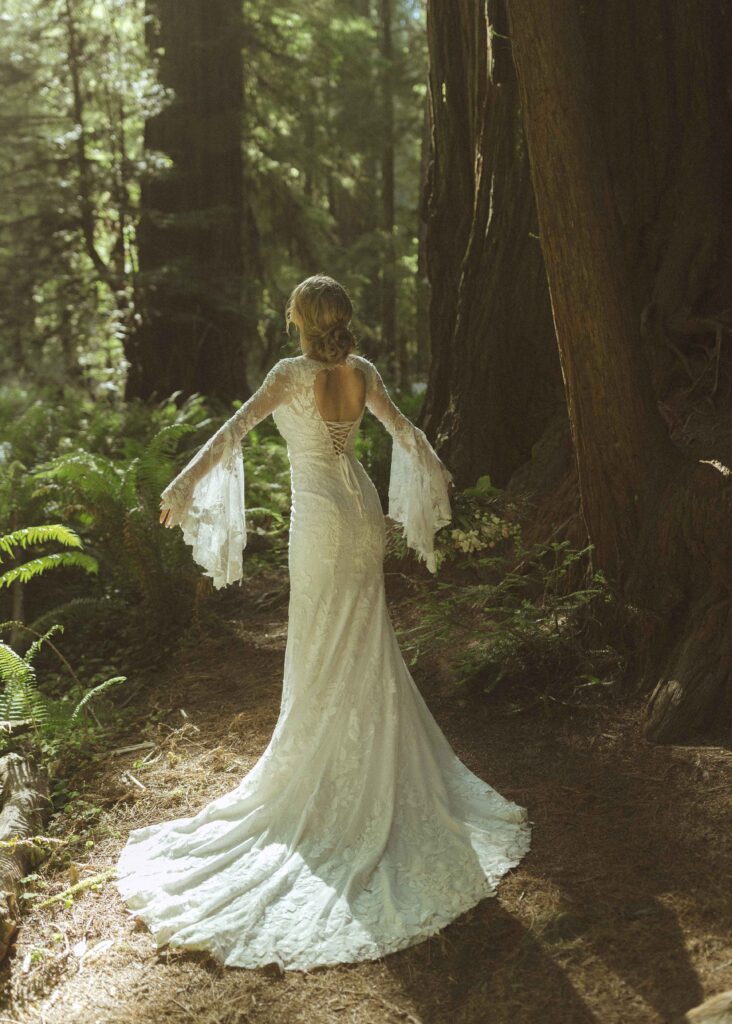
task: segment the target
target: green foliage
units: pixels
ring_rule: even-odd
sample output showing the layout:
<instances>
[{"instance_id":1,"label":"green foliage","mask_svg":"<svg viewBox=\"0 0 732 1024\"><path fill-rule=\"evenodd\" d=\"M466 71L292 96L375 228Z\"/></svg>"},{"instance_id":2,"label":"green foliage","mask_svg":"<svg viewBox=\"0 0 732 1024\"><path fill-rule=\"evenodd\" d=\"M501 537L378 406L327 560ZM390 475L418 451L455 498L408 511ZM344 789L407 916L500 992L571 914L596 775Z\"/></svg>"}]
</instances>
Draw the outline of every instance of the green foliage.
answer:
<instances>
[{"instance_id":1,"label":"green foliage","mask_svg":"<svg viewBox=\"0 0 732 1024\"><path fill-rule=\"evenodd\" d=\"M62 743L91 700L126 678L121 676L108 679L84 692L72 707L67 704L71 691L58 701L50 699L39 689L34 662L44 645L48 645L66 662L51 642L53 636L64 631L63 624L54 623L31 642L24 654L20 654L6 642L0 640L0 720L6 729L21 725L33 726L33 740L37 745L55 747ZM74 548L81 547L82 541L75 532L61 523L21 528L0 537L0 556L12 556L16 550L53 541ZM45 555L5 571L0 577L0 587L19 581L23 583L51 569L67 564L74 564L94 573L97 568L96 560L77 550L56 555ZM0 630L35 632L22 622L13 620L0 624Z\"/></svg>"},{"instance_id":2,"label":"green foliage","mask_svg":"<svg viewBox=\"0 0 732 1024\"><path fill-rule=\"evenodd\" d=\"M79 742L85 732L81 720L92 701L97 699L114 686L126 681L126 676L113 676L85 690L78 681L60 698L52 698L43 693L39 686L33 661L43 646L55 633L63 632L64 626L56 624L33 641L24 655L19 654L5 642L0 641L0 726L7 730L20 726L29 726L31 731L20 734L25 745L29 744L45 755L56 754L64 748ZM10 621L0 624L0 630L13 628L28 629L21 622ZM0 735L0 749L9 742Z\"/></svg>"},{"instance_id":3,"label":"green foliage","mask_svg":"<svg viewBox=\"0 0 732 1024\"><path fill-rule=\"evenodd\" d=\"M12 555L14 547L20 547L24 549L31 545L55 541L69 547L81 548L82 542L76 533L62 524L52 524L48 525L32 526L14 531L0 538L0 552L4 552L8 555ZM0 562L3 558L0 554Z\"/></svg>"},{"instance_id":4,"label":"green foliage","mask_svg":"<svg viewBox=\"0 0 732 1024\"><path fill-rule=\"evenodd\" d=\"M263 423L247 435L245 453L246 470L248 551L255 548L251 538L260 538L265 542L273 555L281 560L287 550L290 504L290 473L286 447L280 435L269 424Z\"/></svg>"},{"instance_id":5,"label":"green foliage","mask_svg":"<svg viewBox=\"0 0 732 1024\"><path fill-rule=\"evenodd\" d=\"M48 720L47 702L37 687L34 669L29 658L25 658L19 655L7 644L0 642L0 682L3 688L0 698L0 721L9 724L17 724L23 722L40 723Z\"/></svg>"},{"instance_id":6,"label":"green foliage","mask_svg":"<svg viewBox=\"0 0 732 1024\"><path fill-rule=\"evenodd\" d=\"M80 568L89 573L97 572L98 566L96 559L86 554L73 552L62 552L41 556L7 571L0 577L0 586L9 586L17 580L23 584L51 569L66 566L72 566Z\"/></svg>"},{"instance_id":7,"label":"green foliage","mask_svg":"<svg viewBox=\"0 0 732 1024\"><path fill-rule=\"evenodd\" d=\"M457 684L470 684L471 690L489 694L500 685L526 685L555 691L568 680L581 687L617 671L623 657L608 645L595 647L595 638L601 635L605 610L616 598L602 572L591 568L589 559L592 546L574 550L568 541L549 541L524 548L520 526L511 516L515 511L505 500L502 492L486 477L453 498L454 523L438 533L438 564L445 569L429 586L419 589L420 622L400 638L413 663L424 649L438 649L450 652L451 668ZM400 538L392 542L397 551L404 546Z\"/></svg>"},{"instance_id":8,"label":"green foliage","mask_svg":"<svg viewBox=\"0 0 732 1024\"><path fill-rule=\"evenodd\" d=\"M125 344L136 324L134 279L139 270L136 238L143 176L170 166L165 154L144 149L144 125L175 97L158 82L155 54L146 50L145 31L151 14L143 0L4 0L0 55L3 114L0 166L4 186L0 201L0 368L44 381L59 395L68 381L79 382L100 401L121 393L125 381ZM261 370L281 343L283 302L296 280L320 268L343 280L354 299L358 332L377 344L380 330L380 279L389 241L381 223L379 176L385 125L383 104L375 103L384 70L377 10L360 14L349 0L315 0L306 6L293 0L253 0L244 7L245 116L242 125L246 245L250 255L251 296L259 305L258 341L247 354ZM424 5L413 0L401 0L393 6L393 64L391 77L395 116L397 318L411 354L415 356L418 206L427 63ZM210 287L198 277L189 289ZM192 208L185 217L201 217Z\"/></svg>"},{"instance_id":9,"label":"green foliage","mask_svg":"<svg viewBox=\"0 0 732 1024\"><path fill-rule=\"evenodd\" d=\"M63 566L73 566L78 567L89 573L94 573L98 570L97 560L82 552L66 552L46 554L4 571L0 576L0 588L9 587L17 581L25 583L51 569ZM16 547L24 549L31 545L53 541L73 547L81 547L81 541L77 534L61 524L26 527L0 537L0 562L3 562L2 553L12 556Z\"/></svg>"},{"instance_id":10,"label":"green foliage","mask_svg":"<svg viewBox=\"0 0 732 1024\"><path fill-rule=\"evenodd\" d=\"M144 43L144 0L4 0L0 52L0 79L4 99L0 170L4 184L0 201L0 328L9 345L0 352L0 366L12 360L14 371L28 369L37 377L57 383L66 375L85 378L96 388L119 387L123 380L122 341L131 323L132 274L135 268L135 215L143 157L143 119L165 100L150 70Z\"/></svg>"},{"instance_id":11,"label":"green foliage","mask_svg":"<svg viewBox=\"0 0 732 1024\"><path fill-rule=\"evenodd\" d=\"M131 603L142 603L157 618L174 618L190 605L192 587L184 584L191 575L190 559L185 559L177 539L159 525L159 493L175 474L174 451L180 439L195 430L191 423L167 424L155 434L139 453L127 459L80 451L59 455L31 471L34 479L41 484L47 503L76 518L98 560L108 586Z\"/></svg>"},{"instance_id":12,"label":"green foliage","mask_svg":"<svg viewBox=\"0 0 732 1024\"><path fill-rule=\"evenodd\" d=\"M283 304L292 282L312 269L324 269L344 282L354 300L358 333L377 338L380 328L380 279L389 241L381 225L379 174L385 129L383 104L373 102L381 89L380 27L376 10L370 18L356 13L353 5L342 0L317 0L306 7L288 0L273 3L257 0L245 7L246 32L245 63L249 71L246 80L247 191L258 195L255 211L259 236L269 240L262 252L264 334L280 329ZM396 260L398 316L411 353L415 336L417 225L420 153L427 61L423 5L402 1L394 5L392 81L396 124Z\"/></svg>"},{"instance_id":13,"label":"green foliage","mask_svg":"<svg viewBox=\"0 0 732 1024\"><path fill-rule=\"evenodd\" d=\"M69 723L75 723L79 718L84 709L88 706L90 701L97 698L114 686L127 680L125 676L116 676L105 680L87 691L72 710L69 719Z\"/></svg>"}]
</instances>

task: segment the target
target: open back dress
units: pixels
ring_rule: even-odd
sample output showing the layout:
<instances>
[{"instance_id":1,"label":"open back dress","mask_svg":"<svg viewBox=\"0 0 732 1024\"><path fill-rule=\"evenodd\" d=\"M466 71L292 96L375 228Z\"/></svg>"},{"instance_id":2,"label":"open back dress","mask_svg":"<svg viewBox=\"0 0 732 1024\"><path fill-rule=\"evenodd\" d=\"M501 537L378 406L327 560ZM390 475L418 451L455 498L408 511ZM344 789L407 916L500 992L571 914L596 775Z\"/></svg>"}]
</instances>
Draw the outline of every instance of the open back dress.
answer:
<instances>
[{"instance_id":1,"label":"open back dress","mask_svg":"<svg viewBox=\"0 0 732 1024\"><path fill-rule=\"evenodd\" d=\"M131 913L145 921L159 946L207 950L225 965L253 967L275 962L287 970L378 958L426 939L495 890L499 880L530 848L528 812L496 791L462 764L428 709L401 654L385 601L383 566L386 527L378 492L353 450L360 421L326 422L316 403L315 380L334 366L302 355L278 361L254 395L211 437L161 494L197 561L218 588L240 580L246 539L244 473L241 439L270 413L287 444L291 470L292 503L289 542L289 617L280 715L266 750L237 786L192 815L133 829L118 860L116 885ZM392 402L375 365L352 353L345 360L365 375L366 405L393 437L388 515L402 525L408 543L435 573L434 533L452 519L447 488L450 475L425 436Z\"/></svg>"}]
</instances>

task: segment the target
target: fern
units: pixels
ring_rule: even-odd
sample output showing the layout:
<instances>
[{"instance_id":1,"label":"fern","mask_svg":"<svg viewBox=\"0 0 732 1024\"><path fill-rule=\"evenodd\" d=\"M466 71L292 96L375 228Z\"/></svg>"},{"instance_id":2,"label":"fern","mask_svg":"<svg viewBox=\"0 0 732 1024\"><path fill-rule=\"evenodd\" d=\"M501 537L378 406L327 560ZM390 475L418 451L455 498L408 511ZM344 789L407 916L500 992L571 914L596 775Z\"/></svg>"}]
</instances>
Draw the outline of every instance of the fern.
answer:
<instances>
[{"instance_id":1,"label":"fern","mask_svg":"<svg viewBox=\"0 0 732 1024\"><path fill-rule=\"evenodd\" d=\"M0 587L8 587L17 580L24 584L49 570L63 566L73 566L78 567L91 574L98 572L98 561L93 557L81 552L62 552L44 555L8 570L0 576Z\"/></svg>"},{"instance_id":2,"label":"fern","mask_svg":"<svg viewBox=\"0 0 732 1024\"><path fill-rule=\"evenodd\" d=\"M188 617L193 604L194 592L190 558L180 538L160 528L157 520L159 493L174 473L173 452L179 440L194 429L193 425L180 423L162 427L146 445L142 452L125 463L86 453L58 457L36 471L36 478L55 482L69 503L78 502L87 521L86 528L95 546L101 568L116 592L138 606L144 606L148 618Z\"/></svg>"},{"instance_id":3,"label":"fern","mask_svg":"<svg viewBox=\"0 0 732 1024\"><path fill-rule=\"evenodd\" d=\"M177 447L181 438L197 429L192 424L184 423L167 425L153 436L138 459L136 470L137 481L141 487L148 488L155 493L156 497L170 479L170 471L173 465Z\"/></svg>"},{"instance_id":4,"label":"fern","mask_svg":"<svg viewBox=\"0 0 732 1024\"><path fill-rule=\"evenodd\" d=\"M58 623L53 625L41 636L32 643L23 657L26 664L30 665L38 652L39 652L44 642L52 636L59 632L64 632L64 626Z\"/></svg>"},{"instance_id":5,"label":"fern","mask_svg":"<svg viewBox=\"0 0 732 1024\"><path fill-rule=\"evenodd\" d=\"M4 689L0 697L0 719L9 724L18 724L27 722L40 723L48 721L48 703L37 687L35 673L31 664L6 644L0 640L0 679L4 684Z\"/></svg>"},{"instance_id":6,"label":"fern","mask_svg":"<svg viewBox=\"0 0 732 1024\"><path fill-rule=\"evenodd\" d=\"M52 624L60 620L66 622L78 620L86 621L98 615L107 615L111 612L125 612L128 608L128 603L122 597L106 596L100 597L77 597L57 605L45 612L29 624L30 628L37 632L41 632ZM0 623L1 630L15 623Z\"/></svg>"},{"instance_id":7,"label":"fern","mask_svg":"<svg viewBox=\"0 0 732 1024\"><path fill-rule=\"evenodd\" d=\"M8 555L12 555L14 546L25 549L29 546L54 541L68 547L82 548L82 542L78 535L70 528L62 524L49 524L25 527L0 537L0 552L4 552Z\"/></svg>"},{"instance_id":8,"label":"fern","mask_svg":"<svg viewBox=\"0 0 732 1024\"><path fill-rule=\"evenodd\" d=\"M78 718L81 712L91 700L99 696L114 685L126 681L127 676L115 676L104 681L86 692L82 698L75 707L70 717L70 723L74 723Z\"/></svg>"},{"instance_id":9,"label":"fern","mask_svg":"<svg viewBox=\"0 0 732 1024\"><path fill-rule=\"evenodd\" d=\"M83 451L58 456L47 465L38 467L32 474L33 478L45 480L57 480L80 485L84 493L102 501L119 491L122 473L111 459L88 452Z\"/></svg>"},{"instance_id":10,"label":"fern","mask_svg":"<svg viewBox=\"0 0 732 1024\"><path fill-rule=\"evenodd\" d=\"M8 645L0 640L0 680L6 682L19 679L24 679L34 674L32 667L28 665L22 656L18 654Z\"/></svg>"}]
</instances>

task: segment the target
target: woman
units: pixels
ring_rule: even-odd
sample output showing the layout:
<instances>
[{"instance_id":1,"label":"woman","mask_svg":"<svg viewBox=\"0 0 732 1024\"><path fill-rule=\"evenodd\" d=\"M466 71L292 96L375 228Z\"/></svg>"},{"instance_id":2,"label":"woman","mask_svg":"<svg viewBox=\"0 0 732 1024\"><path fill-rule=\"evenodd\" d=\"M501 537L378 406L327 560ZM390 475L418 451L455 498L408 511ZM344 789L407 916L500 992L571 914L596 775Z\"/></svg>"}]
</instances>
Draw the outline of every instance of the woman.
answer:
<instances>
[{"instance_id":1,"label":"woman","mask_svg":"<svg viewBox=\"0 0 732 1024\"><path fill-rule=\"evenodd\" d=\"M394 405L374 364L353 352L350 297L334 279L318 274L297 285L288 302L285 321L298 327L303 355L278 361L255 394L219 429L162 493L161 523L180 526L196 560L219 587L241 579L244 518L243 436L270 413L286 441L291 467L292 501L289 549L289 621L280 715L268 747L237 788L207 804L197 814L132 830L119 860L117 885L130 910L149 926L158 944L208 950L225 964L252 967L275 961L286 970L371 959L422 941L495 890L496 883L530 848L528 812L500 795L462 764L432 717L402 658L386 606L383 571L385 528L378 492L354 453L355 436L366 407L383 422L393 439L388 515L402 524L408 543L435 572L434 532L451 519L448 491L451 476L425 437Z\"/></svg>"}]
</instances>

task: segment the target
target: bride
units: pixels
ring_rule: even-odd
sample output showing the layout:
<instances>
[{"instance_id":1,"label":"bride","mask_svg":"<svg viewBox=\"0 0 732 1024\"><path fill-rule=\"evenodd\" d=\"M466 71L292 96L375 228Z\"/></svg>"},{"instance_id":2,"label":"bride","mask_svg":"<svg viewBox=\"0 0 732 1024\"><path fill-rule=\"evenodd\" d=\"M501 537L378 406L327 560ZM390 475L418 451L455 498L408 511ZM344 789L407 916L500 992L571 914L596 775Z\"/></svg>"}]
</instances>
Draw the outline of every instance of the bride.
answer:
<instances>
[{"instance_id":1,"label":"bride","mask_svg":"<svg viewBox=\"0 0 732 1024\"><path fill-rule=\"evenodd\" d=\"M291 468L292 501L289 546L289 621L279 719L266 750L237 787L188 816L133 829L119 858L116 884L131 913L145 921L158 945L207 950L224 964L252 967L274 962L287 970L373 959L425 940L488 895L495 895L497 882L530 848L530 828L526 810L498 793L461 763L425 704L400 653L385 601L383 569L385 523L378 493L353 450L365 408L377 417L393 437L388 515L402 525L407 543L435 573L434 532L451 519L448 489L452 478L424 435L394 405L374 364L353 351L352 306L346 291L330 277L315 274L296 286L286 306L286 323L298 328L303 355L278 361L257 391L204 445L162 493L160 522L180 526L194 558L218 588L241 579L246 532L242 437L270 413L286 441Z\"/></svg>"}]
</instances>

